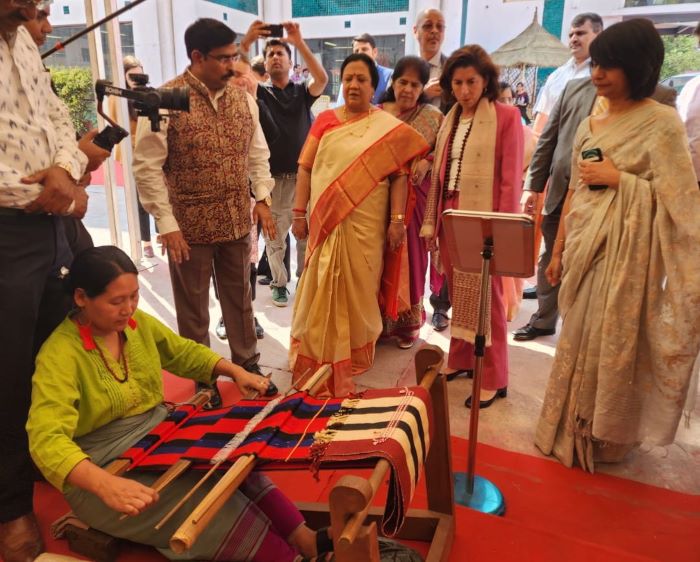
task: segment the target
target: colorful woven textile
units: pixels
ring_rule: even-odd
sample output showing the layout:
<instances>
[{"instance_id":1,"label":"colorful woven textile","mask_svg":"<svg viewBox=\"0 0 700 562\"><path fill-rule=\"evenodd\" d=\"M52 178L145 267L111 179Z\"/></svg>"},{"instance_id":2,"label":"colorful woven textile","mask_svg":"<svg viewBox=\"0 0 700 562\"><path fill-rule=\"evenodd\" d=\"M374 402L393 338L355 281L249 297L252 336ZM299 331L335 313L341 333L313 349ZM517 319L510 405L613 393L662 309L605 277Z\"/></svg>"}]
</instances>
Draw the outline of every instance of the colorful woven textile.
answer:
<instances>
[{"instance_id":1,"label":"colorful woven textile","mask_svg":"<svg viewBox=\"0 0 700 562\"><path fill-rule=\"evenodd\" d=\"M221 466L226 469L240 456L254 453L265 470L311 466L313 470L335 466L371 466L379 458L387 459L392 468L387 502L382 528L385 535L393 537L400 529L418 480L430 446L432 410L428 392L419 387L397 389L368 390L361 397L317 399L300 392L280 400L264 418L252 428L245 426L271 402L264 400L243 400L232 407L194 413L177 411L121 456L132 461L131 469L165 470L180 459L192 461L195 468L209 468L215 456L239 433L247 429L249 434Z\"/></svg>"}]
</instances>

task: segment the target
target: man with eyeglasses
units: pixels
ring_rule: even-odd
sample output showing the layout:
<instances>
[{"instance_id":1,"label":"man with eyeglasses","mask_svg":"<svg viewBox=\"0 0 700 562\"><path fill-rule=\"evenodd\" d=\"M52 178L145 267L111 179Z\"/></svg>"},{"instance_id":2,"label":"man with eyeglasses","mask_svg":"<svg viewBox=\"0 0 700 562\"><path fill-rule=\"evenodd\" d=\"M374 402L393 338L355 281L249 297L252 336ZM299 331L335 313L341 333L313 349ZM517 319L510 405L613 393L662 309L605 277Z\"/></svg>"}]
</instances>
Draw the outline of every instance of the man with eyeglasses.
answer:
<instances>
[{"instance_id":1,"label":"man with eyeglasses","mask_svg":"<svg viewBox=\"0 0 700 562\"><path fill-rule=\"evenodd\" d=\"M144 208L155 217L165 252L167 249L179 334L209 346L209 285L214 270L232 361L253 372L260 372L250 286L250 181L255 200L254 219L261 222L266 237L274 239L276 230L270 209L270 193L274 185L268 162L270 154L259 120L259 109L254 99L231 82L237 57L236 33L222 22L202 17L185 30L186 51L191 63L185 72L169 82L163 87L190 87L190 112L172 113L162 124L160 132L152 132L147 118L138 122L133 172ZM218 395L212 406L221 401Z\"/></svg>"},{"instance_id":2,"label":"man with eyeglasses","mask_svg":"<svg viewBox=\"0 0 700 562\"><path fill-rule=\"evenodd\" d=\"M440 108L445 114L447 109L442 100L442 89L439 82L443 66L447 58L441 51L445 33L445 20L440 10L432 8L420 12L413 28L414 35L419 45L420 55L430 66L430 78L423 91L431 104ZM447 285L446 276L440 273L433 262L431 254L430 280L431 294L429 299L433 309L431 324L436 331L444 331L449 325L449 318L448 313L451 306Z\"/></svg>"},{"instance_id":3,"label":"man with eyeglasses","mask_svg":"<svg viewBox=\"0 0 700 562\"><path fill-rule=\"evenodd\" d=\"M433 105L442 109L442 90L439 83L443 65L447 58L441 51L446 29L444 16L439 9L431 8L420 13L413 27L413 32L419 47L420 55L430 66L430 78L424 89L425 94Z\"/></svg>"},{"instance_id":4,"label":"man with eyeglasses","mask_svg":"<svg viewBox=\"0 0 700 562\"><path fill-rule=\"evenodd\" d=\"M33 512L33 470L29 454L25 429L30 401L34 356L52 327L46 326L44 303L50 279L60 267L69 265L72 258L63 231L62 215L83 216L87 207L87 195L78 182L85 172L89 160L78 148L73 127L65 107L53 93L36 46L23 24L35 19L44 3L24 0L0 0L0 170L0 370L4 391L0 397L0 557L6 562L32 560L44 549Z\"/></svg>"}]
</instances>

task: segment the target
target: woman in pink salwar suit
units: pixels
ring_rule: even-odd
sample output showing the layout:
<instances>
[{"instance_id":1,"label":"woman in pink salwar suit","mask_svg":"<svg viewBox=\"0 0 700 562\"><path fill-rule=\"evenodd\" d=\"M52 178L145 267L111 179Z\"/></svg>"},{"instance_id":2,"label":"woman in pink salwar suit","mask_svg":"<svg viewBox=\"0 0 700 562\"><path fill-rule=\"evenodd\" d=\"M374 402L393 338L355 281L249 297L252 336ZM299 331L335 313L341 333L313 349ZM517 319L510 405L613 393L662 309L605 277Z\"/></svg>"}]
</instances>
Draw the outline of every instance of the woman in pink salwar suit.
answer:
<instances>
[{"instance_id":1,"label":"woman in pink salwar suit","mask_svg":"<svg viewBox=\"0 0 700 562\"><path fill-rule=\"evenodd\" d=\"M441 264L447 276L453 310L447 374L449 380L461 374L473 376L474 358L473 339L475 335L480 276L455 270L449 256L441 228L441 213L448 209L518 213L522 184L523 135L518 109L496 102L499 90L497 69L484 50L477 45L471 45L454 52L446 62L441 79L442 91L449 92L456 102L444 120L439 133L435 151L434 178L428 198L425 220L420 234L432 242L439 241ZM484 361L483 384L481 407L487 407L507 393L508 370L506 317L501 277L492 276L489 333ZM471 404L470 396L466 402L468 408Z\"/></svg>"}]
</instances>

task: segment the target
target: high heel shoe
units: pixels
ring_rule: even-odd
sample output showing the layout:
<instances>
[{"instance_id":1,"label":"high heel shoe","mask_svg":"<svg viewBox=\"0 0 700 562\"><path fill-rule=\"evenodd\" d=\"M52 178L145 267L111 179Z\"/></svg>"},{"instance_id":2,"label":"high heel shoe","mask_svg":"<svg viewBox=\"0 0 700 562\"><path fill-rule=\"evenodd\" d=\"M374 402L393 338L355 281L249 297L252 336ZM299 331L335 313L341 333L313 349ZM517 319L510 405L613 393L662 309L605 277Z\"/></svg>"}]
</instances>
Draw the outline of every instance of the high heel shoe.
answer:
<instances>
[{"instance_id":1,"label":"high heel shoe","mask_svg":"<svg viewBox=\"0 0 700 562\"><path fill-rule=\"evenodd\" d=\"M494 403L496 399L501 398L505 398L507 395L507 386L497 390L493 397L488 400L480 401L480 409L488 408L490 406ZM465 401L465 405L467 408L471 408L472 401L472 397L470 395Z\"/></svg>"},{"instance_id":2,"label":"high heel shoe","mask_svg":"<svg viewBox=\"0 0 700 562\"><path fill-rule=\"evenodd\" d=\"M456 378L461 375L465 375L469 379L473 378L473 369L461 369L445 375L446 381L450 382Z\"/></svg>"}]
</instances>

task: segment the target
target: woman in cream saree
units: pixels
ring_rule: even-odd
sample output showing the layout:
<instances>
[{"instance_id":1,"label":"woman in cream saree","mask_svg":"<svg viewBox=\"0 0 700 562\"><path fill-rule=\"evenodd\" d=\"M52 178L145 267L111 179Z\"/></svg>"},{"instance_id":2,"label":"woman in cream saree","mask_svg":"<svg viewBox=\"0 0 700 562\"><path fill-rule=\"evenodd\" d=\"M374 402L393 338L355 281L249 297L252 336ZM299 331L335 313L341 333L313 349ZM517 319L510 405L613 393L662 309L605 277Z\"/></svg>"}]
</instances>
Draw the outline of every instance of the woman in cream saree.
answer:
<instances>
[{"instance_id":1,"label":"woman in cream saree","mask_svg":"<svg viewBox=\"0 0 700 562\"><path fill-rule=\"evenodd\" d=\"M308 203L310 213L305 267L296 294L291 334L290 362L295 382L311 374L322 364L331 364L334 373L328 384L328 391L338 397L354 391L352 377L368 369L373 364L375 343L382 331L382 321L378 300L382 272L385 240L395 249L405 241L406 176L410 160L428 150L428 144L419 133L384 111L371 108L369 101L376 83L371 71L377 69L367 55L350 55L341 68L346 106L320 114L314 123L299 160L300 168L294 210L293 233L298 237L306 236L305 210ZM303 185L304 178L310 178L309 186Z\"/></svg>"},{"instance_id":2,"label":"woman in cream saree","mask_svg":"<svg viewBox=\"0 0 700 562\"><path fill-rule=\"evenodd\" d=\"M592 77L599 94L609 100L609 109L598 117L588 118L580 126L574 146L571 185L548 276L555 285L560 275L563 246L563 275L558 304L564 321L534 443L546 454L553 454L568 467L576 460L586 470L593 471L595 462L616 462L642 441L662 446L673 442L688 388L692 368L700 343L700 231L700 197L682 124L675 110L648 99L658 79L658 69L645 79L632 81L633 72L620 63L620 40L624 40L636 57L660 67L664 48L652 24L645 20L632 20L609 27L591 45L593 68ZM604 157L603 162L582 162L582 154L591 149L599 149Z\"/></svg>"}]
</instances>

